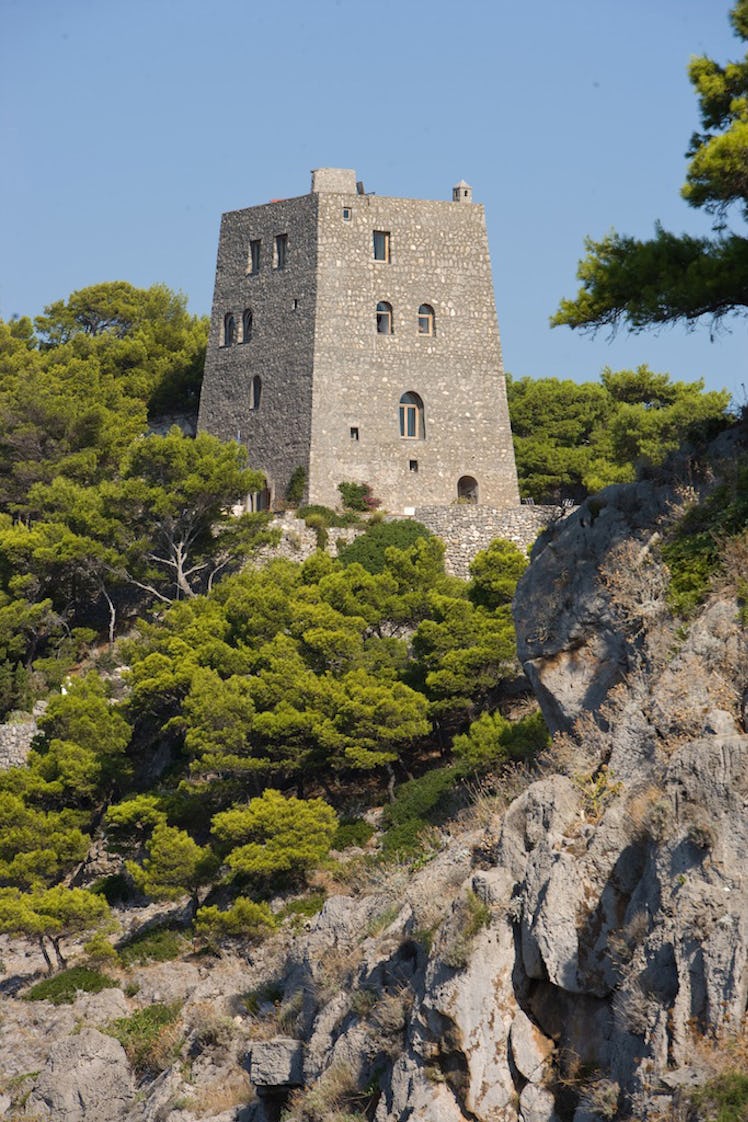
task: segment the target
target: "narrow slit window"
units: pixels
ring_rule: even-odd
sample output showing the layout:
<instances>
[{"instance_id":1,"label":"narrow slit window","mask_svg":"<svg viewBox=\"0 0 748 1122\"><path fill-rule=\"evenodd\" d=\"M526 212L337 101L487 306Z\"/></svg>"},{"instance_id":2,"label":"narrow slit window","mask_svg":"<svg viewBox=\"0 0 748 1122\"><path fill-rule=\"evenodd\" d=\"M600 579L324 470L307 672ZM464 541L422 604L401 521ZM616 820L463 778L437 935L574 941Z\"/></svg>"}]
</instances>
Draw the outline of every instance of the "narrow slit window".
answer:
<instances>
[{"instance_id":1,"label":"narrow slit window","mask_svg":"<svg viewBox=\"0 0 748 1122\"><path fill-rule=\"evenodd\" d=\"M250 399L249 406L251 411L255 411L259 409L260 405L262 389L262 382L259 375L255 375L252 379L250 385Z\"/></svg>"},{"instance_id":2,"label":"narrow slit window","mask_svg":"<svg viewBox=\"0 0 748 1122\"><path fill-rule=\"evenodd\" d=\"M288 238L287 234L280 234L275 236L275 265L276 269L281 270L286 267L287 259Z\"/></svg>"},{"instance_id":3,"label":"narrow slit window","mask_svg":"<svg viewBox=\"0 0 748 1122\"><path fill-rule=\"evenodd\" d=\"M250 240L249 267L248 272L253 275L260 271L261 259L261 240Z\"/></svg>"},{"instance_id":4,"label":"narrow slit window","mask_svg":"<svg viewBox=\"0 0 748 1122\"><path fill-rule=\"evenodd\" d=\"M242 342L246 344L250 342L252 338L253 322L253 317L251 309L245 309L242 316Z\"/></svg>"},{"instance_id":5,"label":"narrow slit window","mask_svg":"<svg viewBox=\"0 0 748 1122\"><path fill-rule=\"evenodd\" d=\"M390 262L390 233L386 231L375 230L373 233L373 255L375 261Z\"/></svg>"}]
</instances>

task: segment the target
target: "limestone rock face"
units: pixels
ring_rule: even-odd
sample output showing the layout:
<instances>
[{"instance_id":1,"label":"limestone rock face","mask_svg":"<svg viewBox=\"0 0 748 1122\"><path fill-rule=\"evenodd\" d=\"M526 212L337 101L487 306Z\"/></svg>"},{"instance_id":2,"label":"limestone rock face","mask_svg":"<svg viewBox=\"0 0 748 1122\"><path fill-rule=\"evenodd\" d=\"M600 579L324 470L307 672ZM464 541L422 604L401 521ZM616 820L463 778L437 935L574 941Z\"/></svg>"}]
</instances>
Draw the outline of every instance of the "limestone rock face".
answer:
<instances>
[{"instance_id":1,"label":"limestone rock face","mask_svg":"<svg viewBox=\"0 0 748 1122\"><path fill-rule=\"evenodd\" d=\"M258 1087L300 1086L304 1081L303 1073L304 1065L304 1047L300 1040L278 1037L270 1040L254 1043L249 1054L251 1081Z\"/></svg>"},{"instance_id":2,"label":"limestone rock face","mask_svg":"<svg viewBox=\"0 0 748 1122\"><path fill-rule=\"evenodd\" d=\"M606 564L617 568L620 562L631 566L632 557L647 556L648 546L674 500L671 488L643 482L632 486L611 486L592 498L561 523L550 527L537 541L530 566L521 579L513 603L519 655L551 730L568 728L584 712L598 709L614 686L622 680L631 667L625 632L620 623L619 602L623 594L606 576ZM637 591L626 590L631 597L637 597Z\"/></svg>"},{"instance_id":3,"label":"limestone rock face","mask_svg":"<svg viewBox=\"0 0 748 1122\"><path fill-rule=\"evenodd\" d=\"M741 1032L748 1000L748 860L748 644L737 601L727 585L687 624L670 619L664 595L667 579L657 549L676 497L665 484L610 488L541 538L514 605L523 660L556 737L546 761L509 805L444 828L438 852L412 869L377 870L375 879L329 897L319 915L219 965L195 961L139 967L137 1002L178 1001L199 1013L183 1048L213 1114L227 1122L275 1122L291 1097L292 1116L314 1116L364 1112L381 1122L587 1122L614 1116L645 1122L685 1115L684 1095L710 1074L708 1055L725 1034ZM39 1068L39 1055L50 1052L28 1100L32 1116L94 1122L197 1122L200 1108L174 1105L201 1101L176 1063L147 1089L145 1106L134 1097L133 1077L119 1043L89 1027L74 1035L80 1019L99 1026L126 1011L129 998L118 990L31 1012L28 1003L9 999L0 1028L0 1074L6 1082ZM219 1111L231 1057L248 1070L259 1098ZM242 995L274 993L250 1015ZM203 1054L206 1038L230 1040Z\"/></svg>"},{"instance_id":4,"label":"limestone rock face","mask_svg":"<svg viewBox=\"0 0 748 1122\"><path fill-rule=\"evenodd\" d=\"M68 1122L122 1122L129 1117L135 1089L132 1073L122 1045L116 1040L93 1029L84 1029L80 1034L62 1039L51 1048L48 1059L29 1098L28 1112L35 1117L54 1120L64 1119Z\"/></svg>"}]
</instances>

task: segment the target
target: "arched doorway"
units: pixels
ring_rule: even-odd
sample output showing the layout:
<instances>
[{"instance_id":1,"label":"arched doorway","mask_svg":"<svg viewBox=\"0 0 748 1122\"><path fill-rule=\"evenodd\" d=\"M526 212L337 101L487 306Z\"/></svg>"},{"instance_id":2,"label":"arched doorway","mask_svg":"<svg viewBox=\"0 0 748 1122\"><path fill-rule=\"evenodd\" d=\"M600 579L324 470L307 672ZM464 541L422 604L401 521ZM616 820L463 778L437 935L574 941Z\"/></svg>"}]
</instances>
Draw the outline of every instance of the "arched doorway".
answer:
<instances>
[{"instance_id":1,"label":"arched doorway","mask_svg":"<svg viewBox=\"0 0 748 1122\"><path fill-rule=\"evenodd\" d=\"M474 505L478 504L478 482L471 476L466 475L461 477L458 481L457 486L457 493L458 501L469 504Z\"/></svg>"},{"instance_id":2,"label":"arched doorway","mask_svg":"<svg viewBox=\"0 0 748 1122\"><path fill-rule=\"evenodd\" d=\"M271 507L271 493L269 488L265 487L264 489L258 492L254 492L249 495L249 509L253 512L268 511Z\"/></svg>"}]
</instances>

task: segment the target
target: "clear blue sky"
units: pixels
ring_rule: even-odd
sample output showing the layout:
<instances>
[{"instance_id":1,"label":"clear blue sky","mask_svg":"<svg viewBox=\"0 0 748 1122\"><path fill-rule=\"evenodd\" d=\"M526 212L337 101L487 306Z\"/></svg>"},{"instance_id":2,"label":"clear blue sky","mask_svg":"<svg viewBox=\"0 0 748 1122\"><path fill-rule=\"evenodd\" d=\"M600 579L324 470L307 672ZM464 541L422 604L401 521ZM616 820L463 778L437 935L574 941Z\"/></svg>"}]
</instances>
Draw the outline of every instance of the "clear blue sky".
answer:
<instances>
[{"instance_id":1,"label":"clear blue sky","mask_svg":"<svg viewBox=\"0 0 748 1122\"><path fill-rule=\"evenodd\" d=\"M0 122L3 159L0 175L0 315L37 314L48 303L88 284L121 278L143 287L159 281L184 292L194 313L209 312L221 212L309 191L309 169L320 166L354 167L368 190L391 196L449 198L452 185L464 177L486 207L505 366L514 376L596 378L606 364L618 369L645 363L678 379L704 378L709 388L729 388L741 402L748 379L747 323L743 317L710 343L708 327L594 339L547 325L560 297L576 292L575 271L586 233L600 238L608 229L648 237L657 218L674 231L707 232L707 219L680 200L688 140L699 124L696 101L685 72L690 55L704 53L723 61L743 54L728 22L728 0L370 0L0 0Z\"/></svg>"}]
</instances>

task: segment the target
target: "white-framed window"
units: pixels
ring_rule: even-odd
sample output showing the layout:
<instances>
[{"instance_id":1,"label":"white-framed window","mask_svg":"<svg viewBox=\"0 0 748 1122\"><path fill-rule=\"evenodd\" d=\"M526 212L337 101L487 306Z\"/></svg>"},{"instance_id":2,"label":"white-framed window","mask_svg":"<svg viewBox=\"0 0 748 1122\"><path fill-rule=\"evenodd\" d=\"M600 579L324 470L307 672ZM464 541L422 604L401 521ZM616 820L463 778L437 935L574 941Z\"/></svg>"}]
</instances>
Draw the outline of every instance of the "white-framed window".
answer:
<instances>
[{"instance_id":1,"label":"white-framed window","mask_svg":"<svg viewBox=\"0 0 748 1122\"><path fill-rule=\"evenodd\" d=\"M401 437L408 439L425 439L425 425L423 401L418 394L410 391L402 395L399 405L399 424Z\"/></svg>"},{"instance_id":2,"label":"white-framed window","mask_svg":"<svg viewBox=\"0 0 748 1122\"><path fill-rule=\"evenodd\" d=\"M373 257L375 261L386 262L390 262L391 240L389 231L373 230Z\"/></svg>"},{"instance_id":3,"label":"white-framed window","mask_svg":"<svg viewBox=\"0 0 748 1122\"><path fill-rule=\"evenodd\" d=\"M379 301L376 307L376 328L377 334L384 335L393 335L393 310L391 305L385 301Z\"/></svg>"},{"instance_id":4,"label":"white-framed window","mask_svg":"<svg viewBox=\"0 0 748 1122\"><path fill-rule=\"evenodd\" d=\"M431 336L435 335L435 316L433 307L428 304L421 304L418 310L418 334Z\"/></svg>"}]
</instances>

